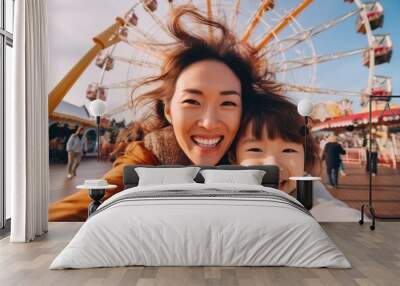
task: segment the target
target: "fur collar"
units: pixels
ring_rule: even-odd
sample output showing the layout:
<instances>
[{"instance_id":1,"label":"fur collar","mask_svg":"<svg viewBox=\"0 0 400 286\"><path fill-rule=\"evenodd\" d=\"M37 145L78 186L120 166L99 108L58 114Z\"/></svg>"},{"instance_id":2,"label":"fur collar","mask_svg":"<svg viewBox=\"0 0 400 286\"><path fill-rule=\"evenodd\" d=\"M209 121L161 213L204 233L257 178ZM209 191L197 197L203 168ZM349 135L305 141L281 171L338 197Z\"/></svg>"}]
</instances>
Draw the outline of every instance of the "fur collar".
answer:
<instances>
[{"instance_id":1,"label":"fur collar","mask_svg":"<svg viewBox=\"0 0 400 286\"><path fill-rule=\"evenodd\" d=\"M145 136L144 139L145 148L150 150L155 156L161 165L191 165L192 163L187 157L182 150L179 145L176 139L172 126L168 126L163 128L153 131Z\"/></svg>"}]
</instances>

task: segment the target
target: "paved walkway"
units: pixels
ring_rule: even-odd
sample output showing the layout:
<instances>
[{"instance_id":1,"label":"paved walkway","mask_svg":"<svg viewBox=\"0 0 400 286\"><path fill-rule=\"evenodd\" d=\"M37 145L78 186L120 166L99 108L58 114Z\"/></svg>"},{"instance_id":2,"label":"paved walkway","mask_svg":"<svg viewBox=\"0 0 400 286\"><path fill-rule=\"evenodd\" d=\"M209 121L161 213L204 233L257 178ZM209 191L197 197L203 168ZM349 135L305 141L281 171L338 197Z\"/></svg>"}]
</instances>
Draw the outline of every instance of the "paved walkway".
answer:
<instances>
[{"instance_id":1,"label":"paved walkway","mask_svg":"<svg viewBox=\"0 0 400 286\"><path fill-rule=\"evenodd\" d=\"M71 194L76 192L75 186L82 183L86 179L94 179L99 178L112 167L111 163L102 161L98 162L94 159L83 160L77 171L77 176L71 179L67 179L66 174L66 165L61 164L51 165L50 170L50 201L53 202ZM378 176L373 177L373 203L378 217L396 217L400 218L400 171L384 167L380 167ZM358 165L345 165L347 176L340 178L338 189L328 189L334 196L343 201L353 208L360 209L361 205L368 200L368 175L362 166ZM324 170L323 175L323 181L326 186L327 180Z\"/></svg>"},{"instance_id":2,"label":"paved walkway","mask_svg":"<svg viewBox=\"0 0 400 286\"><path fill-rule=\"evenodd\" d=\"M54 202L75 192L78 191L75 187L78 185L83 183L85 179L98 179L109 170L113 167L111 162L98 161L92 157L87 159L83 159L77 170L77 176L70 179L67 178L66 164L50 164L50 202Z\"/></svg>"}]
</instances>

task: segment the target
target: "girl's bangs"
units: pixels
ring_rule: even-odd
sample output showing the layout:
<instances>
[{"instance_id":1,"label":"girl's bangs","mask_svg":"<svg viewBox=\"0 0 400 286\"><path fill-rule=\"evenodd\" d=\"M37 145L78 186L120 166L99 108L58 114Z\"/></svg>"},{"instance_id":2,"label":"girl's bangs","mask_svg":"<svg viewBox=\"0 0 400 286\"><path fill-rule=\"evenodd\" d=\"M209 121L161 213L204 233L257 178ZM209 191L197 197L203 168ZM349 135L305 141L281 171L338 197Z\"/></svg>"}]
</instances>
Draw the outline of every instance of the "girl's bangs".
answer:
<instances>
[{"instance_id":1,"label":"girl's bangs","mask_svg":"<svg viewBox=\"0 0 400 286\"><path fill-rule=\"evenodd\" d=\"M302 145L304 138L301 133L301 130L303 126L302 118L295 116L290 116L290 112L283 112L288 114L282 114L282 110L278 113L267 111L263 113L255 114L254 117L250 118L247 124L244 125L248 126L251 122L251 135L255 137L256 139L261 140L263 132L265 129L267 137L271 140L275 139L280 138L285 141L297 143Z\"/></svg>"}]
</instances>

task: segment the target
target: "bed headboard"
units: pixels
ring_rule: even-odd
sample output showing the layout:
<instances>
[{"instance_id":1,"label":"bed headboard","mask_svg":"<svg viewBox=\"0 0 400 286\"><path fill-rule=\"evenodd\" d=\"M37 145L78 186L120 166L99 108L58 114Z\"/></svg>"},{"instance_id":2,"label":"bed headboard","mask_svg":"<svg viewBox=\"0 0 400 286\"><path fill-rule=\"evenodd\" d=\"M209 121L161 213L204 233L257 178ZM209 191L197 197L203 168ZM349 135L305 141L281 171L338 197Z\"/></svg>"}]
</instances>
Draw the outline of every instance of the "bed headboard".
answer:
<instances>
[{"instance_id":1,"label":"bed headboard","mask_svg":"<svg viewBox=\"0 0 400 286\"><path fill-rule=\"evenodd\" d=\"M267 171L262 180L262 185L267 187L278 188L279 186L279 168L274 165L263 165L251 166L229 165L220 165L218 166L197 166L203 169L211 169L234 170L238 170L255 169ZM138 185L139 178L135 170L136 167L161 168L171 168L188 167L181 165L163 165L159 166L141 165L128 165L124 167L123 181L124 185L124 189L135 187ZM199 183L204 183L204 179L199 171L194 180Z\"/></svg>"}]
</instances>

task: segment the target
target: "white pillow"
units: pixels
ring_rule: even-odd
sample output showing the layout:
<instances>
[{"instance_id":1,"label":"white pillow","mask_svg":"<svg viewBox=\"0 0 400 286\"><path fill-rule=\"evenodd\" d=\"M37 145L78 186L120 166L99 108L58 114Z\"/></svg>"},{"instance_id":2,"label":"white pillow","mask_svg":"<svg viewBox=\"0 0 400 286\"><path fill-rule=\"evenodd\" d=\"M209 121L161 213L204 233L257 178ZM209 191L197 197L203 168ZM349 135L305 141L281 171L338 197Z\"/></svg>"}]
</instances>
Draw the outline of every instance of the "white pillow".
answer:
<instances>
[{"instance_id":1,"label":"white pillow","mask_svg":"<svg viewBox=\"0 0 400 286\"><path fill-rule=\"evenodd\" d=\"M194 179L201 168L197 167L192 167L170 168L154 168L138 167L134 169L138 175L139 179L138 186L155 185L172 184L195 183Z\"/></svg>"},{"instance_id":2,"label":"white pillow","mask_svg":"<svg viewBox=\"0 0 400 286\"><path fill-rule=\"evenodd\" d=\"M264 176L266 172L262 170L225 170L211 169L201 170L200 172L204 178L206 183L225 183L244 184L257 185L261 185Z\"/></svg>"}]
</instances>

